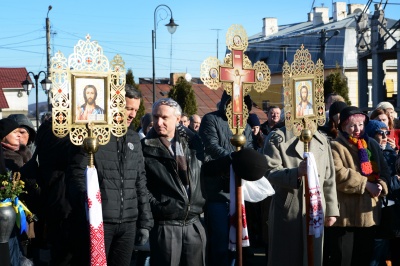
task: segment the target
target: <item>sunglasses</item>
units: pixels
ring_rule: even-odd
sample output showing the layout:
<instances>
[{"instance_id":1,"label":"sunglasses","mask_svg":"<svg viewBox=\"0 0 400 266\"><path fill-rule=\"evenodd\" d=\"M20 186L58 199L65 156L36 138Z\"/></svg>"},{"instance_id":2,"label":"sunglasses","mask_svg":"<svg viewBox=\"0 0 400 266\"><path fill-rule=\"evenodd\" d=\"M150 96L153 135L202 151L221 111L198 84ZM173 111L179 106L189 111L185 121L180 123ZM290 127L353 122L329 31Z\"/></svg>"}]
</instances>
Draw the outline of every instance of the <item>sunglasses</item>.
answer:
<instances>
[{"instance_id":1,"label":"sunglasses","mask_svg":"<svg viewBox=\"0 0 400 266\"><path fill-rule=\"evenodd\" d=\"M380 134L382 136L387 136L391 133L388 131L379 130L375 132L377 133L375 134Z\"/></svg>"}]
</instances>

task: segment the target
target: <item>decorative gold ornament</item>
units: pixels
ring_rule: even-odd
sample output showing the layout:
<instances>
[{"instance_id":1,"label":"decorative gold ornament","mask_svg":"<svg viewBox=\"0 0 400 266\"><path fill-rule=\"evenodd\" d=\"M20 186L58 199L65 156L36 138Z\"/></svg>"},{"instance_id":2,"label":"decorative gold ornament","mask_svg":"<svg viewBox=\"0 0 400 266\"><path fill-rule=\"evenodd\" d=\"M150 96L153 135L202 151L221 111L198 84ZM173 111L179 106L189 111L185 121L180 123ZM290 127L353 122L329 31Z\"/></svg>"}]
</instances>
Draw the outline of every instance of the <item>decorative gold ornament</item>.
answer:
<instances>
[{"instance_id":1,"label":"decorative gold ornament","mask_svg":"<svg viewBox=\"0 0 400 266\"><path fill-rule=\"evenodd\" d=\"M200 77L204 84L211 89L216 90L221 87L231 96L232 101L228 104L226 113L229 125L233 133L238 135L242 134L246 126L249 113L247 106L244 103L244 98L253 88L258 92L263 92L269 87L271 78L268 66L263 62L258 62L253 66L251 61L244 53L248 46L248 38L246 32L242 26L234 24L230 27L226 35L226 44L231 53L227 54L222 65L217 58L211 57L208 58L202 63ZM236 141L234 143L241 143Z\"/></svg>"},{"instance_id":2,"label":"decorative gold ornament","mask_svg":"<svg viewBox=\"0 0 400 266\"><path fill-rule=\"evenodd\" d=\"M312 61L310 52L301 45L301 48L297 50L294 56L294 60L291 65L286 61L283 66L282 73L283 77L285 124L288 130L292 130L296 136L300 136L303 129L309 129L313 135L318 126L323 126L325 122L324 89L323 90L324 74L324 67L322 62L319 58L316 64Z\"/></svg>"},{"instance_id":3,"label":"decorative gold ornament","mask_svg":"<svg viewBox=\"0 0 400 266\"><path fill-rule=\"evenodd\" d=\"M89 126L93 136L100 145L108 143L111 134L118 137L124 135L127 131L125 105L125 64L120 55L116 55L110 63L108 59L103 53L102 47L95 41L91 41L90 35L86 35L86 40L79 40L77 45L74 46L74 51L67 59L61 52L57 52L51 60L52 94L52 114L53 118L52 122L53 132L57 137L63 137L69 134L71 142L75 145L82 145L84 141L89 135Z\"/></svg>"}]
</instances>

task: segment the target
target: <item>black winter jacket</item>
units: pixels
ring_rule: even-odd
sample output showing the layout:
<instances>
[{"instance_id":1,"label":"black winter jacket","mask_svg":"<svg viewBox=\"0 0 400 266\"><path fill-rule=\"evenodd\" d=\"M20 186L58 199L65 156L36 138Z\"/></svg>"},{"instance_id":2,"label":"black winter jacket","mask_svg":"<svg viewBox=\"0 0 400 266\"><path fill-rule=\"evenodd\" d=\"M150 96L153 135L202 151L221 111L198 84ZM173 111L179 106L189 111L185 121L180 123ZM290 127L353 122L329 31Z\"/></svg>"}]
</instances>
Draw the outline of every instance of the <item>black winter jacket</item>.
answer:
<instances>
[{"instance_id":1,"label":"black winter jacket","mask_svg":"<svg viewBox=\"0 0 400 266\"><path fill-rule=\"evenodd\" d=\"M201 191L200 174L203 157L203 148L202 143L199 137L188 129L184 127L179 127L186 132L187 137L180 136L177 129L174 136L182 143L184 153L188 164L188 171L190 191L189 196L178 175L177 168L177 163L175 159L161 142L154 128L149 131L146 138L142 139L143 154L145 158L145 162L148 184L148 188L150 192L150 200L153 216L156 222L164 222L168 224L181 225L190 223L198 219L200 214L203 212L203 208L205 201Z\"/></svg>"},{"instance_id":2,"label":"black winter jacket","mask_svg":"<svg viewBox=\"0 0 400 266\"><path fill-rule=\"evenodd\" d=\"M232 138L233 134L230 129L226 115L226 109L231 97L224 92L221 98L218 110L207 114L202 119L199 134L204 144L206 160L216 160L230 155L236 148L231 144L230 139ZM220 164L220 167L214 168L214 174L210 175L208 173L204 175L203 183L205 194L208 201L215 202L225 202L229 201L229 164ZM252 141L252 132L250 127L247 123L243 134L246 138L245 148L254 148Z\"/></svg>"},{"instance_id":3,"label":"black winter jacket","mask_svg":"<svg viewBox=\"0 0 400 266\"><path fill-rule=\"evenodd\" d=\"M103 221L110 223L119 223L137 221L137 227L142 228L151 229L153 225L153 221L149 203L148 192L146 185L146 176L144 168L144 159L142 153L141 145L138 134L129 128L127 134L122 137L116 137L111 134L110 141L105 145L100 145L98 150L94 156L95 165L98 175L102 201L102 205ZM88 163L88 157L81 148L73 157L71 164L70 198L78 197L83 205L85 195L85 170Z\"/></svg>"}]
</instances>

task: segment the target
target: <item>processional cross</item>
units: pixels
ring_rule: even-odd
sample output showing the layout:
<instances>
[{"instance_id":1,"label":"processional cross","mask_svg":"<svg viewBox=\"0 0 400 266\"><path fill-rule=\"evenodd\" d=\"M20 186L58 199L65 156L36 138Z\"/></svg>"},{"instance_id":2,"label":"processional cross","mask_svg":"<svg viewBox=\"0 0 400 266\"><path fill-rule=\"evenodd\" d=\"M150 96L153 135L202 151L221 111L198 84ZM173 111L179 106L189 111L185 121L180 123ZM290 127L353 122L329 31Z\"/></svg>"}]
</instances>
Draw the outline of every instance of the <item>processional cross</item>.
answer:
<instances>
[{"instance_id":1,"label":"processional cross","mask_svg":"<svg viewBox=\"0 0 400 266\"><path fill-rule=\"evenodd\" d=\"M228 30L226 37L226 44L231 53L227 54L222 65L218 59L214 57L207 58L201 65L201 79L205 85L211 89L216 90L222 87L232 99L227 107L226 114L230 128L234 135L230 142L236 147L237 151L245 144L246 140L243 134L242 134L246 127L249 111L247 107L244 103L244 97L253 89L260 93L264 92L269 87L271 78L268 66L263 62L258 61L253 66L250 60L244 53L248 45L248 38L246 32L242 26L233 24ZM236 213L237 217L236 236L236 243L237 259L238 265L242 265L242 204L241 177L235 175L236 199Z\"/></svg>"}]
</instances>

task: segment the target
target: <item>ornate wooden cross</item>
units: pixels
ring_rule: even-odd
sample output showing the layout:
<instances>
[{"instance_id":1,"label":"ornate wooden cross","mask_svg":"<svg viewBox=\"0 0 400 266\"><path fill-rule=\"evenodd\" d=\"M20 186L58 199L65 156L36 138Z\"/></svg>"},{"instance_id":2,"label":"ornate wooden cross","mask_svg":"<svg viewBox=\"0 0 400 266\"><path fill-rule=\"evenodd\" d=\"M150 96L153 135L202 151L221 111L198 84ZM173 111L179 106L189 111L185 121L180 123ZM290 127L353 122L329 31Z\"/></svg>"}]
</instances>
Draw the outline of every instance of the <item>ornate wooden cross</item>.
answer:
<instances>
[{"instance_id":1,"label":"ornate wooden cross","mask_svg":"<svg viewBox=\"0 0 400 266\"><path fill-rule=\"evenodd\" d=\"M233 133L239 135L242 133L246 126L249 111L244 103L244 98L253 88L258 92L262 93L270 86L270 71L267 65L263 62L256 62L253 67L251 62L244 52L247 48L248 44L248 38L244 28L240 25L232 25L228 30L226 37L226 44L231 53L227 54L221 66L218 58L210 57L205 60L201 66L201 79L205 85L211 89L216 90L222 86L232 100L228 106L226 115L227 115L230 127Z\"/></svg>"},{"instance_id":2,"label":"ornate wooden cross","mask_svg":"<svg viewBox=\"0 0 400 266\"><path fill-rule=\"evenodd\" d=\"M251 62L244 52L247 48L248 44L248 38L244 28L240 25L232 25L228 30L226 37L226 44L231 53L227 54L224 60L224 64L220 65L218 58L210 57L205 60L201 66L201 79L205 85L211 89L217 90L218 88L223 87L227 94L231 96L231 101L227 107L226 114L228 119L228 123L234 135L230 142L239 150L245 143L246 139L242 134L246 127L249 111L247 107L244 103L244 98L253 88L258 92L263 92L270 86L270 71L267 65L263 62L256 62L253 67ZM242 266L242 209L242 200L241 177L235 175L236 199L236 239L237 265Z\"/></svg>"}]
</instances>

